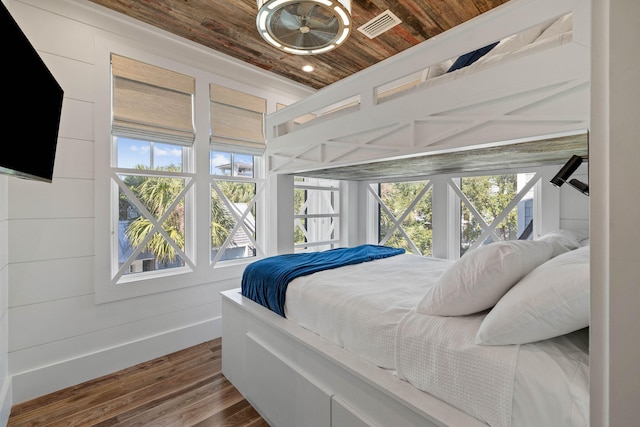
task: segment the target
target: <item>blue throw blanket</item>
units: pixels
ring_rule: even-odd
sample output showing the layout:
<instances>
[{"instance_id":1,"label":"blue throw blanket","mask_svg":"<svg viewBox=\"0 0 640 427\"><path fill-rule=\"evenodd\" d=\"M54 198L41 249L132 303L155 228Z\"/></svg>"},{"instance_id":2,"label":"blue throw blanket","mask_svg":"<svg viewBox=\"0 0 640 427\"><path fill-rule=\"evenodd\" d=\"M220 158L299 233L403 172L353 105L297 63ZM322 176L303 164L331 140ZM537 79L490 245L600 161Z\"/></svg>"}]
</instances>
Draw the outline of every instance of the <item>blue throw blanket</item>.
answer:
<instances>
[{"instance_id":1,"label":"blue throw blanket","mask_svg":"<svg viewBox=\"0 0 640 427\"><path fill-rule=\"evenodd\" d=\"M249 264L244 271L241 284L241 294L266 307L283 317L286 291L289 283L296 278L324 270L355 264L402 254L405 249L374 245L361 245L350 248L339 248L318 252L278 255L262 259Z\"/></svg>"}]
</instances>

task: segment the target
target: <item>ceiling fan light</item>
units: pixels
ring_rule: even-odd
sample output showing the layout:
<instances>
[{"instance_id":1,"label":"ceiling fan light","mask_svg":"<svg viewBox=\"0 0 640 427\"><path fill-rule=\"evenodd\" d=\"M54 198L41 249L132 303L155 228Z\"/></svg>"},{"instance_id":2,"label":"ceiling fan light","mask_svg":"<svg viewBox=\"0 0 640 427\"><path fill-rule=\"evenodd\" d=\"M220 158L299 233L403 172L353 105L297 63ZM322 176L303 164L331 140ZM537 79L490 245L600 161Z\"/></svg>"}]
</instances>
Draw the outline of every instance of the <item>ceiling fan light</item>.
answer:
<instances>
[{"instance_id":1,"label":"ceiling fan light","mask_svg":"<svg viewBox=\"0 0 640 427\"><path fill-rule=\"evenodd\" d=\"M349 28L345 28L341 37L336 41L336 45L340 45L341 44L345 41L349 34Z\"/></svg>"},{"instance_id":2,"label":"ceiling fan light","mask_svg":"<svg viewBox=\"0 0 640 427\"><path fill-rule=\"evenodd\" d=\"M350 19L346 12L340 7L339 6L335 6L334 9L342 19L343 21L343 25L345 26L349 26L350 24Z\"/></svg>"},{"instance_id":3,"label":"ceiling fan light","mask_svg":"<svg viewBox=\"0 0 640 427\"><path fill-rule=\"evenodd\" d=\"M266 20L268 16L268 12L266 11L262 11L259 15L258 23L258 27L261 33L267 32L266 31Z\"/></svg>"},{"instance_id":4,"label":"ceiling fan light","mask_svg":"<svg viewBox=\"0 0 640 427\"><path fill-rule=\"evenodd\" d=\"M262 37L271 45L286 52L298 55L310 55L326 52L343 43L349 37L351 22L350 12L351 0L256 0L259 8L256 20L256 24Z\"/></svg>"},{"instance_id":5,"label":"ceiling fan light","mask_svg":"<svg viewBox=\"0 0 640 427\"><path fill-rule=\"evenodd\" d=\"M283 46L280 44L271 37L268 33L264 32L263 31L262 35L269 43L278 48L280 48Z\"/></svg>"},{"instance_id":6,"label":"ceiling fan light","mask_svg":"<svg viewBox=\"0 0 640 427\"><path fill-rule=\"evenodd\" d=\"M289 48L291 47L282 46L282 48L283 50L293 54L302 55L308 55L312 53L312 51L310 50L304 50Z\"/></svg>"},{"instance_id":7,"label":"ceiling fan light","mask_svg":"<svg viewBox=\"0 0 640 427\"><path fill-rule=\"evenodd\" d=\"M337 0L338 3L342 4L349 14L351 13L351 0Z\"/></svg>"},{"instance_id":8,"label":"ceiling fan light","mask_svg":"<svg viewBox=\"0 0 640 427\"><path fill-rule=\"evenodd\" d=\"M274 0L267 5L268 9L272 10L284 3L287 3L291 1L289 0ZM260 8L260 2L263 5L268 2L258 0L258 4Z\"/></svg>"},{"instance_id":9,"label":"ceiling fan light","mask_svg":"<svg viewBox=\"0 0 640 427\"><path fill-rule=\"evenodd\" d=\"M319 49L314 50L310 53L315 54L319 54L330 50L336 47L336 45L332 45Z\"/></svg>"}]
</instances>

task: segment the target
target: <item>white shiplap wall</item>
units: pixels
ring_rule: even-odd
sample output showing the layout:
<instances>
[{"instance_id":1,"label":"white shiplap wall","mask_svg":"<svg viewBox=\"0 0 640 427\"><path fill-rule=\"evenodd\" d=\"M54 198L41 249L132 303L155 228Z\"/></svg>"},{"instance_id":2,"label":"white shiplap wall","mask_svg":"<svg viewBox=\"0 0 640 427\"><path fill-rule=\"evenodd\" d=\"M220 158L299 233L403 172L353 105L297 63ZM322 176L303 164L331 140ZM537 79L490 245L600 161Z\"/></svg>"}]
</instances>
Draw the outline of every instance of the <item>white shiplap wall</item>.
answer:
<instances>
[{"instance_id":1,"label":"white shiplap wall","mask_svg":"<svg viewBox=\"0 0 640 427\"><path fill-rule=\"evenodd\" d=\"M9 178L5 176L0 176L0 425L6 425L9 417L12 403L12 397L11 378L8 371L8 296L9 282L8 278L9 274L8 257L8 182Z\"/></svg>"},{"instance_id":2,"label":"white shiplap wall","mask_svg":"<svg viewBox=\"0 0 640 427\"><path fill-rule=\"evenodd\" d=\"M589 231L589 197L581 193L567 184L559 188L560 194L560 228L565 229L576 230L588 235ZM588 168L588 163L584 162L571 177L571 179L577 179L584 183L589 183Z\"/></svg>"},{"instance_id":3,"label":"white shiplap wall","mask_svg":"<svg viewBox=\"0 0 640 427\"><path fill-rule=\"evenodd\" d=\"M4 176L0 176L0 425L6 425L10 414L12 402L12 386L11 379L8 368L8 293L9 285L8 276L9 272L8 261L8 177ZM1 1L6 6L6 0Z\"/></svg>"},{"instance_id":4,"label":"white shiplap wall","mask_svg":"<svg viewBox=\"0 0 640 427\"><path fill-rule=\"evenodd\" d=\"M76 0L8 0L7 4L12 14L65 91L53 180L51 184L8 178L3 178L5 191L0 192L0 242L11 249L0 251L0 352L9 357L0 361L0 379L6 378L7 366L12 379L14 404L69 386L220 336L220 291L239 286L239 277L216 282L214 274L204 282L178 290L103 304L94 303L94 258L96 242L94 238L95 217L94 206L94 114L95 106L95 40L116 34L120 40L129 39L181 61L215 71L221 76L252 85L263 82L261 89L272 92L274 99L268 100L275 111L275 101L286 103L310 94L310 90L275 77L141 24L133 22L86 1ZM37 122L37 108L32 119Z\"/></svg>"}]
</instances>

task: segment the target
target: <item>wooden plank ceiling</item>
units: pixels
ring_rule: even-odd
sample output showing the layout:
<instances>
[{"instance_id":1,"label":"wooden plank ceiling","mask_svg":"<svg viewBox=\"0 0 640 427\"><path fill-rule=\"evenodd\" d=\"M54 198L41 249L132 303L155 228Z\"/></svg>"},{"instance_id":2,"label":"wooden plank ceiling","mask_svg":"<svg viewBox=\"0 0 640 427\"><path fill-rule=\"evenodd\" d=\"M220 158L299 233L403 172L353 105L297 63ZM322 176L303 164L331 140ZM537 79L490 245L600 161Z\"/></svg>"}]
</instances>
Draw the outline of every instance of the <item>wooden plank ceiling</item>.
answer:
<instances>
[{"instance_id":1,"label":"wooden plank ceiling","mask_svg":"<svg viewBox=\"0 0 640 427\"><path fill-rule=\"evenodd\" d=\"M500 0L352 0L351 6L354 23L352 32L346 43L334 50L323 54L310 56L298 56L282 52L270 46L261 38L256 29L257 4L255 0L88 0L92 2L251 64L312 88L319 89L379 62L508 1ZM396 15L403 22L371 40L356 29L387 10ZM306 73L300 69L306 64L315 66L314 73Z\"/></svg>"}]
</instances>

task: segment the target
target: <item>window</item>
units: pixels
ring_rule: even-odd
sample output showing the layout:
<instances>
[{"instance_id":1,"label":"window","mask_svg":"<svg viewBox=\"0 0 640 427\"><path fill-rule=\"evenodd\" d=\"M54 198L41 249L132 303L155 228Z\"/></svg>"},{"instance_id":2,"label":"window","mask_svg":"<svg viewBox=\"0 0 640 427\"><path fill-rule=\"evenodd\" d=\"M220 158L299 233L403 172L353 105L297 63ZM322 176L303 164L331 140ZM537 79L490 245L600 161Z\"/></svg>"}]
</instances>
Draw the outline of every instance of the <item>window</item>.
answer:
<instances>
[{"instance_id":1,"label":"window","mask_svg":"<svg viewBox=\"0 0 640 427\"><path fill-rule=\"evenodd\" d=\"M400 182L368 183L370 214L378 220L367 232L368 241L375 241L379 244L404 248L408 253L446 258L457 258L469 250L493 241L532 238L535 186L540 180L540 173L516 172L484 176L433 176L428 180Z\"/></svg>"},{"instance_id":2,"label":"window","mask_svg":"<svg viewBox=\"0 0 640 427\"><path fill-rule=\"evenodd\" d=\"M468 250L494 241L526 238L533 222L533 186L539 179L539 175L519 173L482 176L464 177L454 180L450 180L450 184L457 194L460 200L460 256Z\"/></svg>"},{"instance_id":3,"label":"window","mask_svg":"<svg viewBox=\"0 0 640 427\"><path fill-rule=\"evenodd\" d=\"M324 179L304 177L295 177L294 182L294 248L296 252L311 251L319 251L336 248L339 244L339 225L340 211L339 207L340 195L339 181Z\"/></svg>"},{"instance_id":4,"label":"window","mask_svg":"<svg viewBox=\"0 0 640 427\"><path fill-rule=\"evenodd\" d=\"M117 232L113 234L113 246L117 248L117 259L112 260L111 279L117 283L127 281L133 276L140 275L144 277L159 271L193 270L193 224L191 220L193 206L192 147L195 135L193 124L193 99L195 92L195 78L114 54L111 57L113 93L112 106L112 139L113 147L111 185L114 201L113 206L117 208Z\"/></svg>"},{"instance_id":5,"label":"window","mask_svg":"<svg viewBox=\"0 0 640 427\"><path fill-rule=\"evenodd\" d=\"M264 127L264 115L266 111L266 99L218 85L210 84L210 118L211 122L210 151L211 199L211 260L213 264L222 261L255 257L261 251L257 242L256 233L257 202L265 184L263 180L257 178L261 176L259 168L265 148Z\"/></svg>"},{"instance_id":6,"label":"window","mask_svg":"<svg viewBox=\"0 0 640 427\"><path fill-rule=\"evenodd\" d=\"M404 248L407 252L427 256L432 256L432 198L431 183L427 181L370 184L369 190L378 205L378 244Z\"/></svg>"},{"instance_id":7,"label":"window","mask_svg":"<svg viewBox=\"0 0 640 427\"><path fill-rule=\"evenodd\" d=\"M243 154L219 152L212 150L210 154L211 158L211 172L212 176L211 189L211 262L215 262L252 257L256 257L258 246L256 240L256 203L258 192L258 185L262 188L264 182L254 179L254 169L255 162L253 156Z\"/></svg>"},{"instance_id":8,"label":"window","mask_svg":"<svg viewBox=\"0 0 640 427\"><path fill-rule=\"evenodd\" d=\"M247 261L263 254L264 174L264 116L266 112L266 98L253 95L252 88L233 81L226 82L234 89L215 84L221 77L196 68L110 41L102 41L104 54L96 57L96 140L95 153L96 199L96 295L99 303L172 290L237 277ZM235 87L247 88L245 93Z\"/></svg>"},{"instance_id":9,"label":"window","mask_svg":"<svg viewBox=\"0 0 640 427\"><path fill-rule=\"evenodd\" d=\"M139 163L125 174L120 167L114 178L114 186L118 187L119 216L118 221L118 271L116 275L183 267L190 258L185 251L187 242L185 230L188 226L185 215L188 204L184 202L192 193L192 179L181 174L179 164L171 164L164 166L150 167ZM152 142L134 140L116 137L117 145L125 145L133 149L156 145ZM149 152L164 151L154 146ZM144 268L140 267L144 260Z\"/></svg>"}]
</instances>

